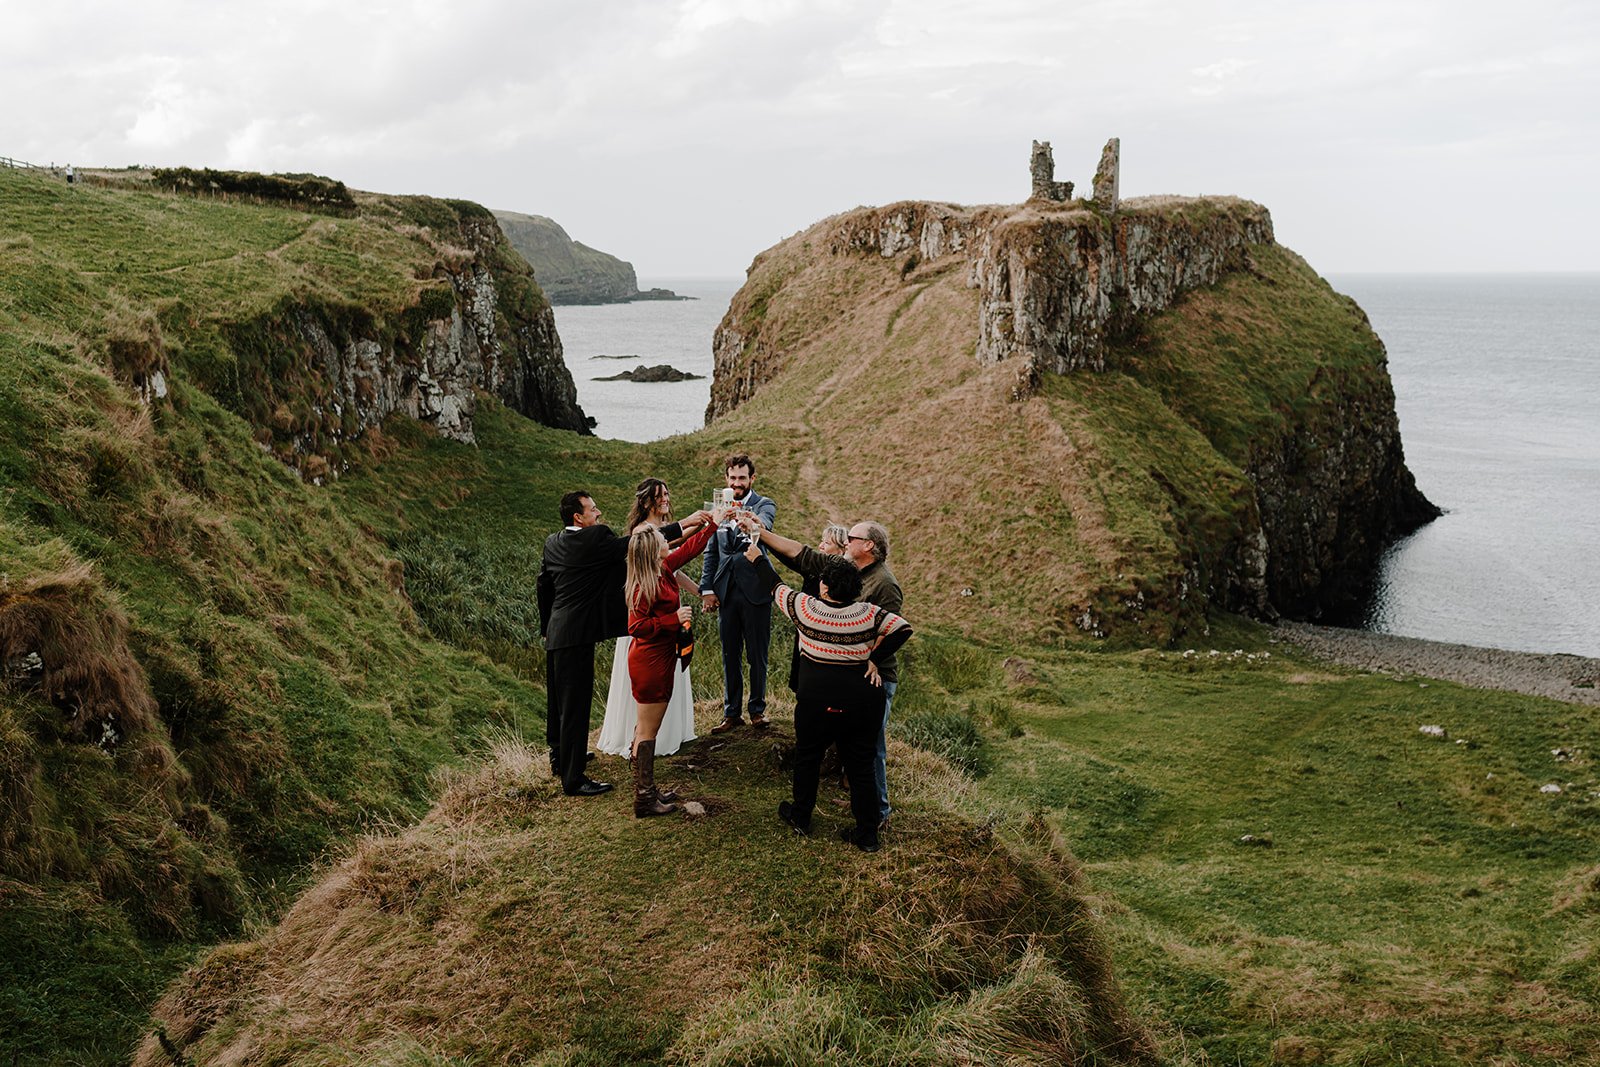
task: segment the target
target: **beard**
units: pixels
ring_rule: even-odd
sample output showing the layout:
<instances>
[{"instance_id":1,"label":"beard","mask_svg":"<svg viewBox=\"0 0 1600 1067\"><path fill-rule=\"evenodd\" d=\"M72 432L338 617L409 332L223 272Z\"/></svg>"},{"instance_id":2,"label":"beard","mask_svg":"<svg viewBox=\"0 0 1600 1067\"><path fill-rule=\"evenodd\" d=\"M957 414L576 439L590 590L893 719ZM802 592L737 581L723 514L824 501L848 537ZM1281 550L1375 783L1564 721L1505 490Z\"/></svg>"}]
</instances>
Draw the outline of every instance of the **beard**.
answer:
<instances>
[{"instance_id":1,"label":"beard","mask_svg":"<svg viewBox=\"0 0 1600 1067\"><path fill-rule=\"evenodd\" d=\"M749 491L749 487L734 487L734 499L743 501L745 498Z\"/></svg>"}]
</instances>

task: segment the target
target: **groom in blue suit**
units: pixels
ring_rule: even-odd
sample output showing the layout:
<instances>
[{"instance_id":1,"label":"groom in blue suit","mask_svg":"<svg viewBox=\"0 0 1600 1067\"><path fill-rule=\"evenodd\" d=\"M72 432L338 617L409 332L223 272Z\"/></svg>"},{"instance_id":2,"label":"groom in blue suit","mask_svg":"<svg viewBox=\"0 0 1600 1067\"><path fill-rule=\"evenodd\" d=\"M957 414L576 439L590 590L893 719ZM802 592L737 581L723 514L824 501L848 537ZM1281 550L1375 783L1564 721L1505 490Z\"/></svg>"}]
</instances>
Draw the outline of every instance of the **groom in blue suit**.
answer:
<instances>
[{"instance_id":1,"label":"groom in blue suit","mask_svg":"<svg viewBox=\"0 0 1600 1067\"><path fill-rule=\"evenodd\" d=\"M700 585L704 609L718 613L718 626L721 639L725 686L724 719L711 732L720 734L740 724L742 696L741 657L748 660L750 695L748 709L752 726L763 728L769 723L765 716L767 670L771 622L771 591L744 555L749 539L731 520L717 531L705 550ZM757 517L769 531L774 527L776 502L753 491L755 468L750 456L741 453L731 456L725 464L726 483L739 506Z\"/></svg>"}]
</instances>

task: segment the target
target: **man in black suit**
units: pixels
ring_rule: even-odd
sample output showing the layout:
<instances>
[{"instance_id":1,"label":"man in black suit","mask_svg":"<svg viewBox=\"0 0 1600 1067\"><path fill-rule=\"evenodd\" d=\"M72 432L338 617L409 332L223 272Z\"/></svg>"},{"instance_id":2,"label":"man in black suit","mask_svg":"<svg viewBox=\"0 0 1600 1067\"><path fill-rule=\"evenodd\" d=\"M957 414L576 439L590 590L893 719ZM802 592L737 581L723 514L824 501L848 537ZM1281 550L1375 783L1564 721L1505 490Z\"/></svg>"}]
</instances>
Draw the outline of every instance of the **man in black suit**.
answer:
<instances>
[{"instance_id":1,"label":"man in black suit","mask_svg":"<svg viewBox=\"0 0 1600 1067\"><path fill-rule=\"evenodd\" d=\"M742 696L741 658L748 659L750 695L748 709L752 726L765 728L766 685L771 621L772 590L744 555L751 539L731 521L718 530L705 550L700 587L705 610L718 612L718 627L721 640L725 687L724 718L711 732L722 733L740 724ZM753 491L754 463L747 454L732 455L725 464L726 483L739 507L758 518L767 530L771 530L775 520L776 502Z\"/></svg>"},{"instance_id":2,"label":"man in black suit","mask_svg":"<svg viewBox=\"0 0 1600 1067\"><path fill-rule=\"evenodd\" d=\"M550 746L552 770L562 778L564 792L570 796L595 796L613 789L613 785L589 779L585 772L590 712L593 698L595 645L601 640L627 634L627 611L623 596L628 539L600 523L601 511L587 492L573 491L561 497L560 512L565 528L547 538L537 585L538 603L547 664L547 740ZM660 527L668 541L682 536L681 523Z\"/></svg>"}]
</instances>

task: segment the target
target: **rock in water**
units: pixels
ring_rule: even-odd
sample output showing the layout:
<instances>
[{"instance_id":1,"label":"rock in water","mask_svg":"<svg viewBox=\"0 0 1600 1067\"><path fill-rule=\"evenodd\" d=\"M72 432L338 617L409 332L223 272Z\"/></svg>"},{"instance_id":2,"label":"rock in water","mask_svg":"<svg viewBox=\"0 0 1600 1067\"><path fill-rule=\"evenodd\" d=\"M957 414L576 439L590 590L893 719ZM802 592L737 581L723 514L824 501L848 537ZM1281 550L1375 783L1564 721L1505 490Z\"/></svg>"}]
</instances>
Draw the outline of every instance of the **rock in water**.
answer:
<instances>
[{"instance_id":1,"label":"rock in water","mask_svg":"<svg viewBox=\"0 0 1600 1067\"><path fill-rule=\"evenodd\" d=\"M597 381L615 381L624 380L636 382L674 382L700 379L704 376L682 371L665 364L648 367L640 363L633 371L625 371L615 375L598 377L591 379Z\"/></svg>"}]
</instances>

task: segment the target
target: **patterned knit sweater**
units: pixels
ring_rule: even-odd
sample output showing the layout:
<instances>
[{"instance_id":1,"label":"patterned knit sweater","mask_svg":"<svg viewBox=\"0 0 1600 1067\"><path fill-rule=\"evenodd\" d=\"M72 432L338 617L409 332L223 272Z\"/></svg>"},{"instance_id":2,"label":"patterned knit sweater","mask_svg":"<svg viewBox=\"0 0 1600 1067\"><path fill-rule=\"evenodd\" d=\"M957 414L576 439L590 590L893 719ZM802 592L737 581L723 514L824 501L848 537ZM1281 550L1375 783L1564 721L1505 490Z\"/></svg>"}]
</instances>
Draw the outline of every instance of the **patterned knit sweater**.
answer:
<instances>
[{"instance_id":1,"label":"patterned knit sweater","mask_svg":"<svg viewBox=\"0 0 1600 1067\"><path fill-rule=\"evenodd\" d=\"M882 714L885 706L884 689L871 685L865 676L867 661L881 664L912 636L912 626L901 616L865 601L839 606L782 585L770 562L764 558L755 565L759 576L775 588L775 606L795 623L801 656L796 698L800 706L812 705L855 712Z\"/></svg>"},{"instance_id":2,"label":"patterned knit sweater","mask_svg":"<svg viewBox=\"0 0 1600 1067\"><path fill-rule=\"evenodd\" d=\"M776 589L777 608L795 623L802 657L828 665L865 665L868 661L881 662L910 637L911 627L902 617L875 605L861 601L845 606L838 606L795 590L783 584Z\"/></svg>"}]
</instances>

